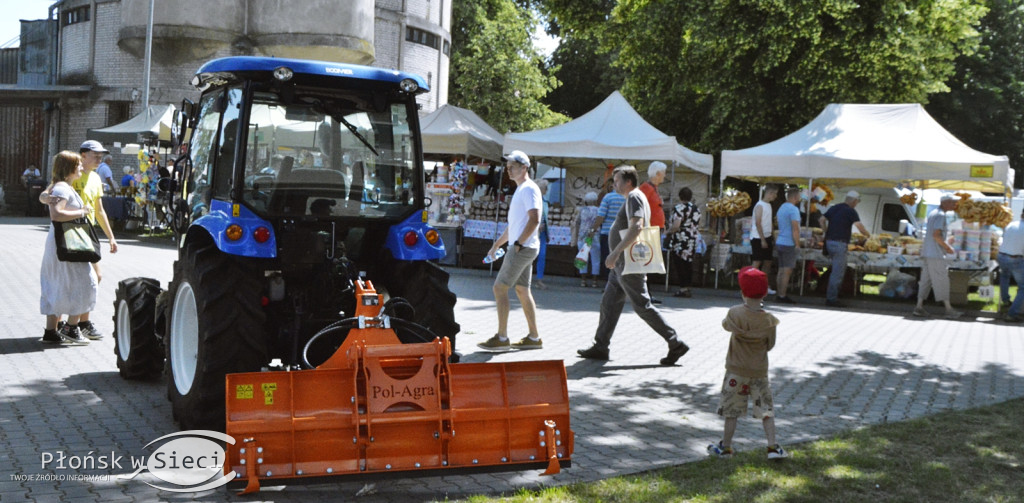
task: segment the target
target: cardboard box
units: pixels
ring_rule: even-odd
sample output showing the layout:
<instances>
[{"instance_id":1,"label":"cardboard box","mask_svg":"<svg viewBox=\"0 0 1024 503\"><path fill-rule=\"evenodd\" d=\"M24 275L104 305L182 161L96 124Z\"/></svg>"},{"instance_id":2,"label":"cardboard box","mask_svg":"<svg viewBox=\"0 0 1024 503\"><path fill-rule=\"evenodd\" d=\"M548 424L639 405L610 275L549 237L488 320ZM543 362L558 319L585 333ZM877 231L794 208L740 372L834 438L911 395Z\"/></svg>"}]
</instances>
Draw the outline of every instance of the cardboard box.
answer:
<instances>
[{"instance_id":1,"label":"cardboard box","mask_svg":"<svg viewBox=\"0 0 1024 503\"><path fill-rule=\"evenodd\" d=\"M968 292L969 282L971 275L971 271L954 270L950 270L949 273L950 293L962 293L964 297L964 302L966 302L966 293Z\"/></svg>"}]
</instances>

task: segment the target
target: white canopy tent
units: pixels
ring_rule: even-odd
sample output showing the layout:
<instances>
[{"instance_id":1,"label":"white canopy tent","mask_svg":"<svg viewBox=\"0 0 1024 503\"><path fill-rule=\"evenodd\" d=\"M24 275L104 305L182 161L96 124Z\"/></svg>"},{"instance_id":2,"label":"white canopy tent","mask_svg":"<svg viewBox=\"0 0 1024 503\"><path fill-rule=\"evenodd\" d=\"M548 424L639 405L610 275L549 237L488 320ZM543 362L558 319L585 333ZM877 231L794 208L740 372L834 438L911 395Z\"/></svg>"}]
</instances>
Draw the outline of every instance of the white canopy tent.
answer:
<instances>
[{"instance_id":1,"label":"white canopy tent","mask_svg":"<svg viewBox=\"0 0 1024 503\"><path fill-rule=\"evenodd\" d=\"M709 178L713 169L713 159L711 155L696 152L680 145L673 136L666 135L643 119L619 92L615 91L599 105L582 116L567 123L536 131L506 134L504 138L504 151L521 150L529 155L534 162L540 162L565 169L566 181L563 186L566 192L564 200L579 203L587 191L601 192L607 165L636 164L641 173L641 180L646 178L646 166L653 161L662 161L670 166L669 178L663 185L662 195L668 209L679 188L689 186L694 193L695 201L701 202L707 198ZM677 166L687 168L682 171L673 168Z\"/></svg>"},{"instance_id":2,"label":"white canopy tent","mask_svg":"<svg viewBox=\"0 0 1024 503\"><path fill-rule=\"evenodd\" d=\"M174 105L150 105L138 114L124 122L100 129L90 129L87 133L87 137L105 143L120 143L125 144L138 142L140 137L147 141L159 140L167 142L171 141L171 127L175 110Z\"/></svg>"},{"instance_id":3,"label":"white canopy tent","mask_svg":"<svg viewBox=\"0 0 1024 503\"><path fill-rule=\"evenodd\" d=\"M1008 158L979 152L968 147L938 124L920 104L830 104L813 120L801 129L773 142L742 150L726 150L722 152L721 178L729 176L766 183L805 183L809 180L825 183L832 181L843 186L892 186L898 182L908 182L920 188L964 189L991 192L1005 192L1011 185Z\"/></svg>"},{"instance_id":4,"label":"white canopy tent","mask_svg":"<svg viewBox=\"0 0 1024 503\"><path fill-rule=\"evenodd\" d=\"M563 168L603 166L609 163L618 164L634 164L658 160L668 163L674 162L707 175L712 174L713 160L711 155L696 152L679 145L674 138L663 133L645 121L632 107L619 92L615 91L599 105L582 116L567 123L541 130L519 133L506 133L504 140L504 151L523 150L534 160Z\"/></svg>"},{"instance_id":5,"label":"white canopy tent","mask_svg":"<svg viewBox=\"0 0 1024 503\"><path fill-rule=\"evenodd\" d=\"M472 111L446 104L420 119L424 154L443 154L462 155L500 162L503 136Z\"/></svg>"}]
</instances>

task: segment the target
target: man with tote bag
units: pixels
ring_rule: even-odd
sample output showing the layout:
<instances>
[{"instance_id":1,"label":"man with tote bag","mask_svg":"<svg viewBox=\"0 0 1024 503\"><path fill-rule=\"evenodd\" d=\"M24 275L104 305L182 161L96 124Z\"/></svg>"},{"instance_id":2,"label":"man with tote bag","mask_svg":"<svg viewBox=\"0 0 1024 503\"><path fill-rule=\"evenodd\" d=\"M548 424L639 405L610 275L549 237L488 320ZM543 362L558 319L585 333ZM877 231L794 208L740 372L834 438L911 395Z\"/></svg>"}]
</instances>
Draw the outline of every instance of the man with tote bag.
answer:
<instances>
[{"instance_id":1,"label":"man with tote bag","mask_svg":"<svg viewBox=\"0 0 1024 503\"><path fill-rule=\"evenodd\" d=\"M631 166L621 166L614 171L614 190L627 198L616 217L609 235L610 251L605 263L610 270L600 305L600 318L593 345L589 348L578 350L578 355L583 358L608 361L610 341L627 298L631 302L635 313L668 342L668 355L660 360L661 365L671 366L689 350L688 346L679 339L675 330L669 326L659 312L653 305L648 291L645 273L624 273L627 260L625 255L650 224L650 207L644 194L637 189L638 181L636 169ZM653 252L660 256L660 247L645 253Z\"/></svg>"}]
</instances>

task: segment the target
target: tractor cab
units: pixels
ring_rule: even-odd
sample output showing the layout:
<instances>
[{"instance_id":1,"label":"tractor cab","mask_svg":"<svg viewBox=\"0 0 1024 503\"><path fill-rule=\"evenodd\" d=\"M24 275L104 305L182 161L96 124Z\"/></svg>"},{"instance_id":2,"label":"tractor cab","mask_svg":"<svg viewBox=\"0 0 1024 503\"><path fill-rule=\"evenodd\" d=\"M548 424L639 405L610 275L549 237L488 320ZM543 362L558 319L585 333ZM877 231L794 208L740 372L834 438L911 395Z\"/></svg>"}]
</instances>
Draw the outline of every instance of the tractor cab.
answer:
<instances>
[{"instance_id":1,"label":"tractor cab","mask_svg":"<svg viewBox=\"0 0 1024 503\"><path fill-rule=\"evenodd\" d=\"M351 238L347 251L354 258L377 251L358 247L367 233L380 234L399 221L420 219L424 204L424 181L416 95L427 90L426 83L418 76L373 68L335 63L255 57L234 57L211 61L199 69L191 83L204 92L197 104L185 103L181 141L187 145L187 162L177 165L176 230L186 234L193 223L208 230L224 252L269 258L287 254L278 235L298 225L305 233L333 230L336 238L340 225ZM427 259L443 257L443 247L433 234L417 249L391 250L397 255ZM240 223L243 231L236 240L226 233L232 223Z\"/></svg>"}]
</instances>

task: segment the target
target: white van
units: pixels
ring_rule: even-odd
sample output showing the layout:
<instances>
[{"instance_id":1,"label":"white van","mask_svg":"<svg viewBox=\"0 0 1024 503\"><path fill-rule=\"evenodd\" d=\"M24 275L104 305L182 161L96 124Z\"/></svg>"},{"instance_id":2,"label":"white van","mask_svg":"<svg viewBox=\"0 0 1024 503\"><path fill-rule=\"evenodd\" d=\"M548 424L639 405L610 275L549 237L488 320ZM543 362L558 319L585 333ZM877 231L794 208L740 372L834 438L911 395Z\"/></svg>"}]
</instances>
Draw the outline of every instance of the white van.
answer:
<instances>
[{"instance_id":1,"label":"white van","mask_svg":"<svg viewBox=\"0 0 1024 503\"><path fill-rule=\"evenodd\" d=\"M961 191L930 189L923 191L924 210L919 212L917 204L910 206L903 204L900 200L901 193L896 188L873 188L853 187L834 190L835 198L834 203L842 202L848 190L857 190L860 194L861 200L856 209L861 221L872 235L884 232L894 235L900 235L900 220L907 220L914 228L916 237L921 238L928 214L938 206L942 195L947 193L964 192L970 193L975 201L994 201L1005 203L1007 199L996 196L987 196L977 191ZM1024 193L1019 192L1009 200L1011 212L1015 220L1019 217L1024 206ZM952 222L958 219L952 211L948 217ZM916 191L920 195L922 191Z\"/></svg>"},{"instance_id":2,"label":"white van","mask_svg":"<svg viewBox=\"0 0 1024 503\"><path fill-rule=\"evenodd\" d=\"M900 234L900 220L906 220L916 229L920 229L924 223L922 218L919 226L915 213L917 207L903 204L900 200L900 193L894 188L880 188L850 187L848 188L832 188L835 198L831 204L843 203L848 190L856 190L860 195L860 203L855 207L862 223L873 236L883 231L895 236Z\"/></svg>"}]
</instances>

